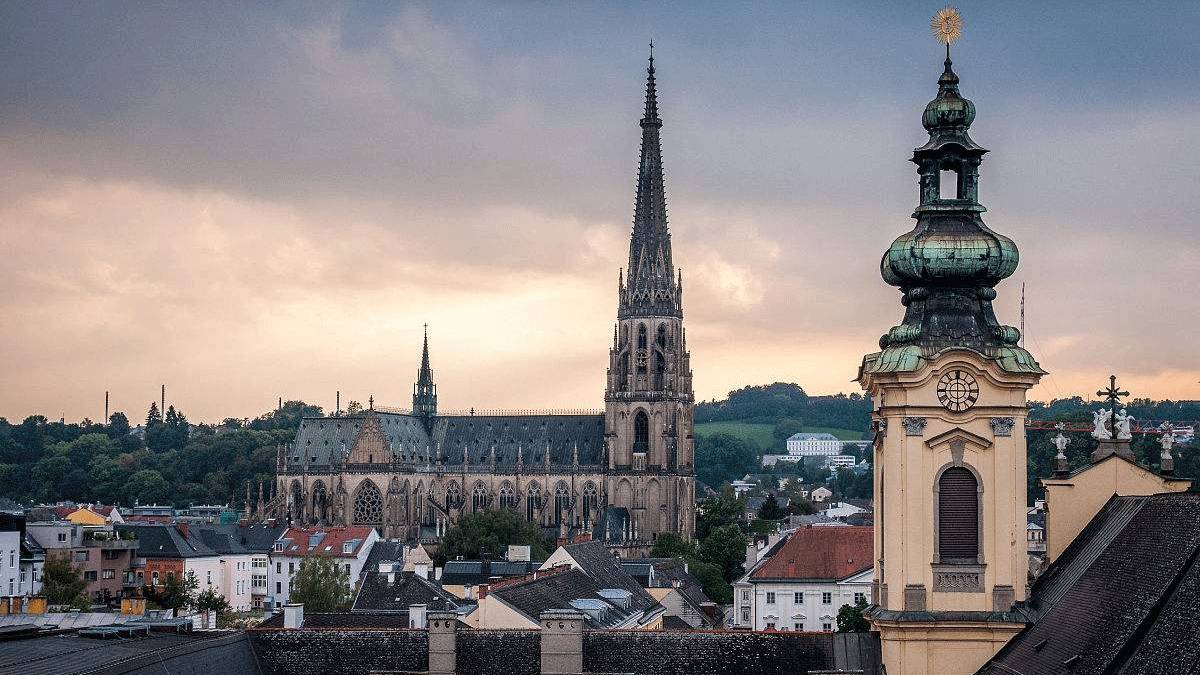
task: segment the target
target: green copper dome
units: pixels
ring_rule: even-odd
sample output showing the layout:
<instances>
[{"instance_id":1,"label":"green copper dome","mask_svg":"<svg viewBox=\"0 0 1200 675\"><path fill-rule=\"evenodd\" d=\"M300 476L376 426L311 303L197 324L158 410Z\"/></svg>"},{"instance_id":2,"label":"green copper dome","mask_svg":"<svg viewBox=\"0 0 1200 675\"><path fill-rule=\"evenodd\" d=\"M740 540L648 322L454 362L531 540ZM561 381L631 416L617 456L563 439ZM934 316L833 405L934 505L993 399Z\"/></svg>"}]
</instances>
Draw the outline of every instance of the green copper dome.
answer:
<instances>
[{"instance_id":1,"label":"green copper dome","mask_svg":"<svg viewBox=\"0 0 1200 675\"><path fill-rule=\"evenodd\" d=\"M880 269L883 280L903 291L904 320L880 338L881 353L868 357L863 366L872 371L911 371L949 349L970 349L1014 372L1041 373L1041 369L1031 355L1019 346L1019 330L999 323L992 307L996 285L1016 271L1020 256L1013 240L988 228L981 217L986 210L978 201L979 167L986 149L973 142L968 132L977 112L973 103L959 94L959 79L947 57L936 97L926 107L921 118L930 140L914 150L912 161L918 166L921 199L912 217L917 221L912 230L897 237L881 258Z\"/></svg>"}]
</instances>

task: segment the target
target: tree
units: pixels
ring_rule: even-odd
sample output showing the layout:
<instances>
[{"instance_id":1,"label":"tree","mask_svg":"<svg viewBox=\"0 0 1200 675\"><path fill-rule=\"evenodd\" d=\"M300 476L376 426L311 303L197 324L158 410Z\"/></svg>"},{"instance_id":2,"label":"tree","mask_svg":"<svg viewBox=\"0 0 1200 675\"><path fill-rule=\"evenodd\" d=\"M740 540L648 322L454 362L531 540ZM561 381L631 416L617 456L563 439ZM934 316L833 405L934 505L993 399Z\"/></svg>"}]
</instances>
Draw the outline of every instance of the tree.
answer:
<instances>
[{"instance_id":1,"label":"tree","mask_svg":"<svg viewBox=\"0 0 1200 675\"><path fill-rule=\"evenodd\" d=\"M736 479L755 469L759 459L758 448L742 438L726 433L716 433L696 438L696 476L700 481L713 486L718 486Z\"/></svg>"},{"instance_id":2,"label":"tree","mask_svg":"<svg viewBox=\"0 0 1200 675\"><path fill-rule=\"evenodd\" d=\"M704 499L697 506L696 533L697 540L704 540L715 530L723 526L732 524L737 525L740 530L744 531L748 528L745 519L745 505L742 500L729 495Z\"/></svg>"},{"instance_id":3,"label":"tree","mask_svg":"<svg viewBox=\"0 0 1200 675\"><path fill-rule=\"evenodd\" d=\"M362 413L363 409L362 405L357 401L351 400L347 405L346 409L345 414L351 416L358 415Z\"/></svg>"},{"instance_id":4,"label":"tree","mask_svg":"<svg viewBox=\"0 0 1200 675\"><path fill-rule=\"evenodd\" d=\"M336 558L309 555L303 558L293 580L290 598L292 602L303 604L307 612L331 612L347 610L351 601L349 574Z\"/></svg>"},{"instance_id":5,"label":"tree","mask_svg":"<svg viewBox=\"0 0 1200 675\"><path fill-rule=\"evenodd\" d=\"M170 486L159 471L151 469L143 469L131 475L125 483L123 490L126 503L133 503L152 504L167 500L171 490Z\"/></svg>"},{"instance_id":6,"label":"tree","mask_svg":"<svg viewBox=\"0 0 1200 675\"><path fill-rule=\"evenodd\" d=\"M86 607L89 603L84 594L87 584L83 579L80 570L72 565L68 556L51 555L47 557L43 567L42 578L42 593L47 599L49 605L69 605Z\"/></svg>"},{"instance_id":7,"label":"tree","mask_svg":"<svg viewBox=\"0 0 1200 675\"><path fill-rule=\"evenodd\" d=\"M801 420L792 418L786 418L776 421L773 430L773 435L776 441L782 446L788 438L795 434L803 432L803 424Z\"/></svg>"},{"instance_id":8,"label":"tree","mask_svg":"<svg viewBox=\"0 0 1200 675\"><path fill-rule=\"evenodd\" d=\"M698 553L701 560L714 564L719 568L725 581L731 583L744 573L744 564L746 556L746 538L739 526L732 524L717 527L704 539L700 542Z\"/></svg>"},{"instance_id":9,"label":"tree","mask_svg":"<svg viewBox=\"0 0 1200 675\"><path fill-rule=\"evenodd\" d=\"M692 557L684 559L688 564L688 572L700 582L706 595L719 605L733 603L733 587L724 579L720 566Z\"/></svg>"},{"instance_id":10,"label":"tree","mask_svg":"<svg viewBox=\"0 0 1200 675\"><path fill-rule=\"evenodd\" d=\"M109 436L115 439L121 439L129 435L131 430L128 418L123 412L115 412L110 415L108 427L108 432Z\"/></svg>"},{"instance_id":11,"label":"tree","mask_svg":"<svg viewBox=\"0 0 1200 675\"><path fill-rule=\"evenodd\" d=\"M868 632L870 629L869 623L863 615L868 606L866 599L861 599L853 605L845 604L839 610L836 618L837 624L837 632Z\"/></svg>"},{"instance_id":12,"label":"tree","mask_svg":"<svg viewBox=\"0 0 1200 675\"><path fill-rule=\"evenodd\" d=\"M650 556L654 558L695 558L697 554L696 542L684 540L680 535L672 533L660 533L655 540Z\"/></svg>"},{"instance_id":13,"label":"tree","mask_svg":"<svg viewBox=\"0 0 1200 675\"><path fill-rule=\"evenodd\" d=\"M214 611L217 615L217 625L223 627L228 624L232 613L232 608L224 596L216 592L214 588L210 587L197 595L194 601L194 606L196 610L204 612L209 611Z\"/></svg>"},{"instance_id":14,"label":"tree","mask_svg":"<svg viewBox=\"0 0 1200 675\"><path fill-rule=\"evenodd\" d=\"M759 510L758 515L760 519L769 520L779 520L785 517L787 513L779 504L774 493L768 495L762 506Z\"/></svg>"},{"instance_id":15,"label":"tree","mask_svg":"<svg viewBox=\"0 0 1200 675\"><path fill-rule=\"evenodd\" d=\"M162 587L155 595L156 602L164 608L178 610L192 607L197 599L196 592L198 588L198 581L193 571L188 571L186 575L181 578L176 574L168 572L165 577Z\"/></svg>"},{"instance_id":16,"label":"tree","mask_svg":"<svg viewBox=\"0 0 1200 675\"><path fill-rule=\"evenodd\" d=\"M444 565L445 561L461 556L467 559L476 559L485 554L499 560L506 552L509 545L527 545L531 547L531 555L535 559L543 559L549 555L549 546L538 527L509 509L502 509L498 511L482 511L465 515L447 531L435 561L439 565Z\"/></svg>"}]
</instances>

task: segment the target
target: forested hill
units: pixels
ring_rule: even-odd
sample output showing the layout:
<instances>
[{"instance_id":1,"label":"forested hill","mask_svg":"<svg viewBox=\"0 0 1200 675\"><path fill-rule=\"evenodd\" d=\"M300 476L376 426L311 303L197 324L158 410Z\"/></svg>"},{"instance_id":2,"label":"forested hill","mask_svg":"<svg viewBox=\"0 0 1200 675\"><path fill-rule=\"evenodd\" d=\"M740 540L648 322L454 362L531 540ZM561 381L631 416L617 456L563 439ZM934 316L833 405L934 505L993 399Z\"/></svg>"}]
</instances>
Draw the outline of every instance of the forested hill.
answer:
<instances>
[{"instance_id":1,"label":"forested hill","mask_svg":"<svg viewBox=\"0 0 1200 675\"><path fill-rule=\"evenodd\" d=\"M293 441L301 416L321 414L321 408L292 400L278 409L246 422L230 418L219 425L192 425L183 413L170 406L164 416L153 403L141 429L133 430L125 413L114 413L106 425L88 420L78 423L51 422L41 415L30 416L17 425L0 417L0 497L23 503L52 503L62 500L111 504L171 504L180 507L192 504L243 504L248 482L256 494L258 481L270 485L274 476L277 444Z\"/></svg>"},{"instance_id":2,"label":"forested hill","mask_svg":"<svg viewBox=\"0 0 1200 675\"><path fill-rule=\"evenodd\" d=\"M871 404L869 398L856 393L821 396L810 396L798 384L777 382L769 385L748 386L731 392L725 400L697 403L695 411L696 424L723 421L737 421L754 424L775 424L783 420L793 420L805 427L823 427L865 432L869 429Z\"/></svg>"}]
</instances>

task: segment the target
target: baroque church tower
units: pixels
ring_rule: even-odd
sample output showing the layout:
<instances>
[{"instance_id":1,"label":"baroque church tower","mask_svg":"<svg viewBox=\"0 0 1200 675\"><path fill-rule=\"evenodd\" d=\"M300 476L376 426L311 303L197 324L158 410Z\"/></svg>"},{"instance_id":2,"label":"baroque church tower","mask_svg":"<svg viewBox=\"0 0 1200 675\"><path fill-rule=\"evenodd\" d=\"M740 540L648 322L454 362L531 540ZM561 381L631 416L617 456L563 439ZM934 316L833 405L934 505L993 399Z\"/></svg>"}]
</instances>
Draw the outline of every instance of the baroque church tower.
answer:
<instances>
[{"instance_id":1,"label":"baroque church tower","mask_svg":"<svg viewBox=\"0 0 1200 675\"><path fill-rule=\"evenodd\" d=\"M904 320L880 338L881 351L865 356L857 378L874 402L875 589L868 617L882 639L884 662L890 675L973 673L1026 624L1013 605L1025 599L1028 574L1026 546L1026 392L1045 374L1033 357L1019 345L1019 330L998 322L992 306L997 284L1014 273L1019 259L1015 242L984 225L979 197L979 167L985 151L967 133L976 113L974 104L961 96L948 51L936 98L927 105L921 120L930 140L913 152L920 185L915 228L897 238L883 256L880 270L885 282L901 289Z\"/></svg>"},{"instance_id":2,"label":"baroque church tower","mask_svg":"<svg viewBox=\"0 0 1200 675\"><path fill-rule=\"evenodd\" d=\"M693 394L691 364L682 323L682 279L673 266L671 240L668 228L660 139L661 120L658 112L653 54L651 50L648 70L635 210L626 275L619 277L617 318L610 355L605 398L605 429L609 474L607 489L610 505L627 510L625 525L627 539L649 542L660 532L672 532L690 540L694 530Z\"/></svg>"}]
</instances>

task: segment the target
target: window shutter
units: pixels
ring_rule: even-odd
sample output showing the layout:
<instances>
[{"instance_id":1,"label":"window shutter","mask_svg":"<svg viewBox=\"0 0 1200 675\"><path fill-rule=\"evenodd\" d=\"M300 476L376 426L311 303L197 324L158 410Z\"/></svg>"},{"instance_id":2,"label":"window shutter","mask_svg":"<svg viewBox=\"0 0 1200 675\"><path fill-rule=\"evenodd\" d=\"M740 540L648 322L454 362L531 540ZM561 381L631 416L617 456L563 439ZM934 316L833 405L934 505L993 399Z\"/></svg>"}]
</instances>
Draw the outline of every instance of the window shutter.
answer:
<instances>
[{"instance_id":1,"label":"window shutter","mask_svg":"<svg viewBox=\"0 0 1200 675\"><path fill-rule=\"evenodd\" d=\"M977 558L979 549L978 534L979 523L977 481L970 471L961 467L953 467L946 470L939 480L939 549L940 559L944 562L967 560L974 562Z\"/></svg>"}]
</instances>

